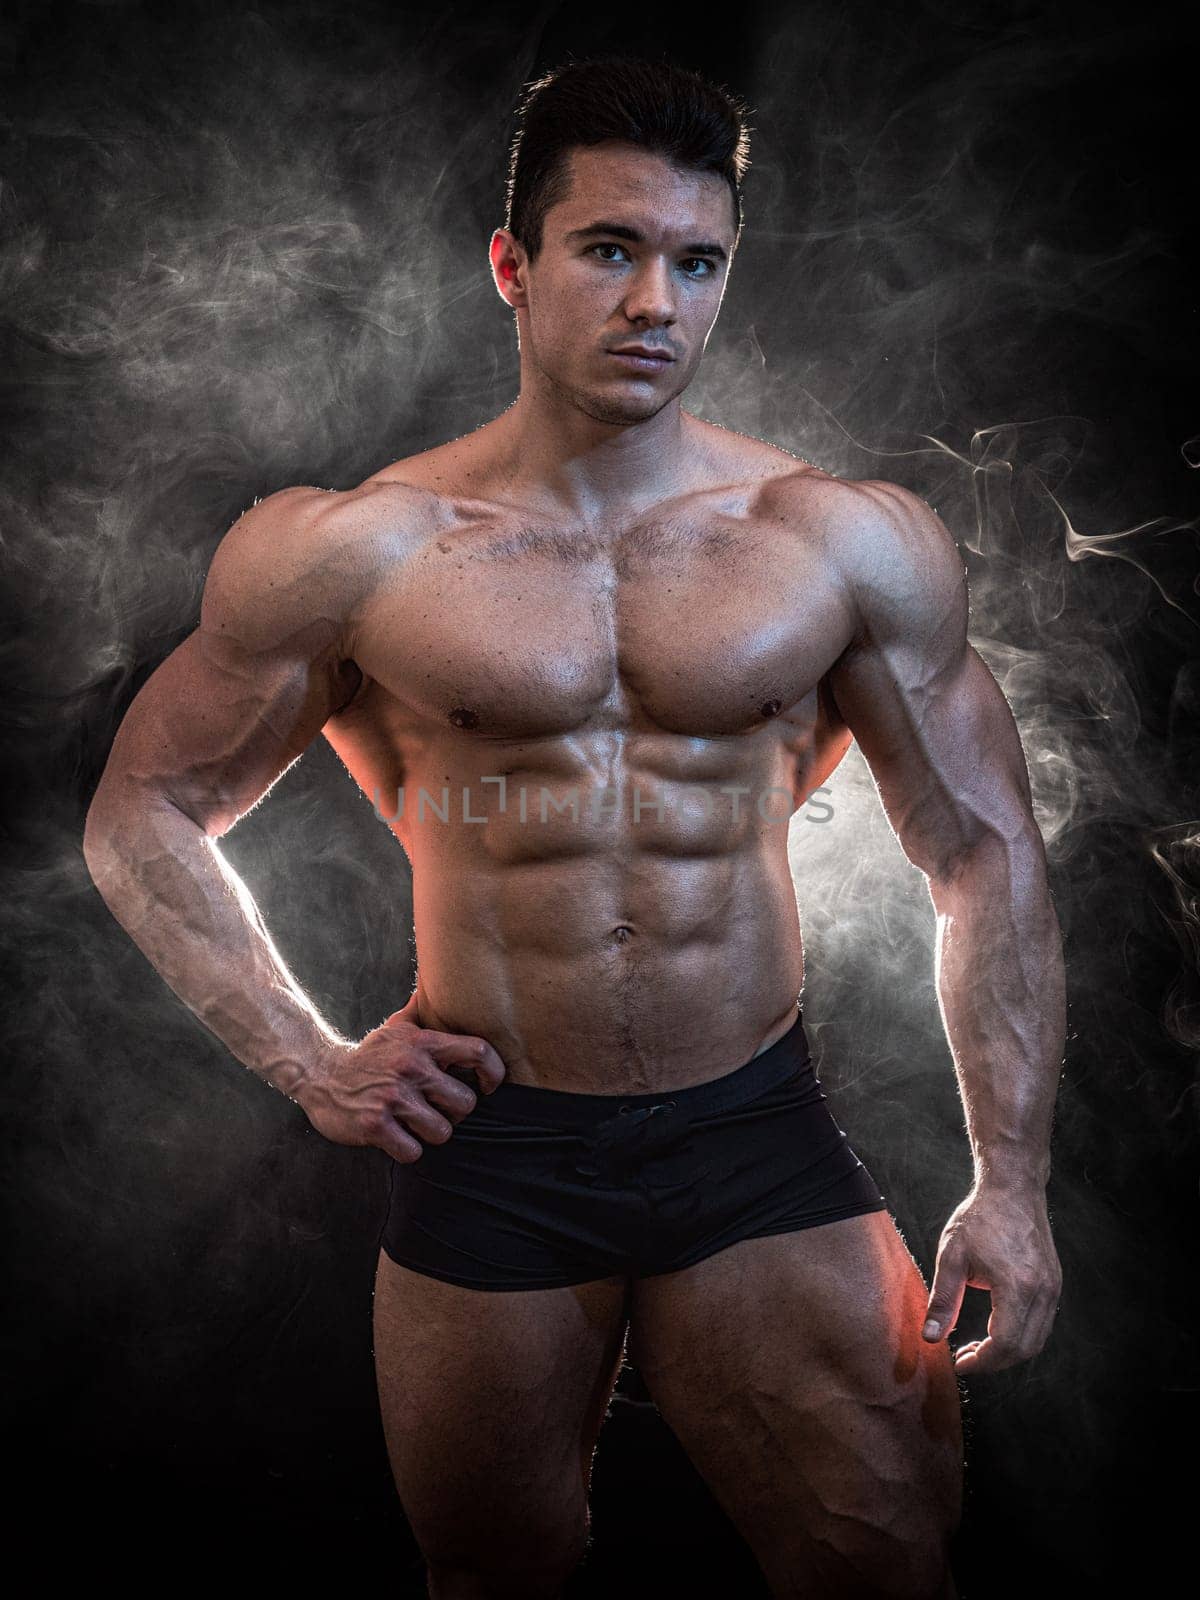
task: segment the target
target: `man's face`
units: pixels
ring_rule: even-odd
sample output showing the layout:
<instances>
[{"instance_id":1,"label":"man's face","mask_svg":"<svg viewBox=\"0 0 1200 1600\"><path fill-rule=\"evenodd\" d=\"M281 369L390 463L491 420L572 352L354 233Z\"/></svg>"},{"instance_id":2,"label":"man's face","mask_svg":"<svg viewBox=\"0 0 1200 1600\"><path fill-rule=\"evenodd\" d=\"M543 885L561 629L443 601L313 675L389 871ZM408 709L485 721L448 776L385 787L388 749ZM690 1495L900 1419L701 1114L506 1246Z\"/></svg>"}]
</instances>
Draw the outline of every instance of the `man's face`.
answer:
<instances>
[{"instance_id":1,"label":"man's face","mask_svg":"<svg viewBox=\"0 0 1200 1600\"><path fill-rule=\"evenodd\" d=\"M720 307L734 245L733 200L722 176L675 168L663 157L626 144L612 142L569 152L571 182L568 196L545 213L542 248L532 265L508 231L498 229L492 240L492 265L501 294L517 311L522 355L567 402L601 421L630 424L650 418L687 387L697 368ZM630 359L615 353L617 347L642 345L671 359Z\"/></svg>"}]
</instances>

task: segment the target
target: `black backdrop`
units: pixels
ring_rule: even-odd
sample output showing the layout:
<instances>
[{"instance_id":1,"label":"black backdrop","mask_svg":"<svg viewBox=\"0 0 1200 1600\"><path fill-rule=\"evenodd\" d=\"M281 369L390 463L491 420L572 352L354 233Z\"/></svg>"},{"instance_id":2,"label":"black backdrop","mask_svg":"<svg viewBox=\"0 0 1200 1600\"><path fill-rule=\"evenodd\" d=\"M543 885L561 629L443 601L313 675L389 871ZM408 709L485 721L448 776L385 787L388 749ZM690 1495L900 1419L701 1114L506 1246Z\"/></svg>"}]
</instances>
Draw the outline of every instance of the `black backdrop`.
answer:
<instances>
[{"instance_id":1,"label":"black backdrop","mask_svg":"<svg viewBox=\"0 0 1200 1600\"><path fill-rule=\"evenodd\" d=\"M519 85L573 49L666 50L744 93L756 110L747 231L691 407L842 473L904 481L935 504L959 540L972 576L972 637L1004 686L1022 729L1066 940L1071 1028L1058 1112L1050 1209L1067 1280L1057 1330L1040 1358L967 1386L968 1500L957 1560L965 1600L1044 1577L1053 1593L1095 1592L1189 1551L1184 1484L1196 1420L1198 722L1197 443L1195 261L1183 249L1194 39L1149 6L741 4L714 18L684 7L462 6L110 4L11 7L4 25L2 299L5 828L4 892L8 1451L44 1576L112 1576L138 1587L196 1573L382 1579L395 1594L421 1593L413 1545L392 1491L376 1412L368 1328L388 1158L333 1146L226 1054L164 987L94 894L79 852L83 816L121 714L148 673L191 629L214 544L250 500L291 482L347 487L388 461L479 425L515 395L516 344L485 270ZM833 1102L928 1274L942 1224L969 1184L969 1159L932 982L932 914L853 753L834 781L835 826L795 832L793 856L809 958L806 1010ZM411 992L413 957L407 864L320 742L224 843L294 971L336 1025L363 1033ZM757 1593L746 1554L627 1369L602 1440L595 1478L595 1547L571 1592ZM963 1336L978 1331L987 1303L968 1290Z\"/></svg>"}]
</instances>

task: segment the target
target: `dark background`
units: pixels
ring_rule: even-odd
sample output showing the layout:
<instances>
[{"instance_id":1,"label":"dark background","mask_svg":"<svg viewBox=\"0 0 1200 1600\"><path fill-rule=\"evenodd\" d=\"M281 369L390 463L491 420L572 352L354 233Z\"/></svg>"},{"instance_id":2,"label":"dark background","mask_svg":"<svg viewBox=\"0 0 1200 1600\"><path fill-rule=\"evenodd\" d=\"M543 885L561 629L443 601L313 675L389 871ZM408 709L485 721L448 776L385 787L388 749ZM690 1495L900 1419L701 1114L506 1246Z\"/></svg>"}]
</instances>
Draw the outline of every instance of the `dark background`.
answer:
<instances>
[{"instance_id":1,"label":"dark background","mask_svg":"<svg viewBox=\"0 0 1200 1600\"><path fill-rule=\"evenodd\" d=\"M1197 1429L1197 1052L1200 1036L1196 274L1181 237L1193 200L1195 39L1153 6L738 4L722 16L676 6L426 8L377 4L118 4L10 7L3 31L0 347L6 852L1 907L6 1007L7 1451L21 1489L17 1519L47 1577L113 1577L136 1587L192 1576L381 1579L397 1595L422 1593L413 1544L392 1489L376 1409L368 1321L388 1158L332 1145L227 1054L165 987L98 900L79 852L83 818L118 722L146 675L195 625L204 574L219 537L251 500L292 482L348 487L389 461L478 426L515 396L516 340L486 270L519 87L573 49L664 50L735 88L755 106L747 231L690 408L846 475L906 482L938 507L971 569L972 637L1004 688L1022 731L1065 937L1071 1015L1049 1203L1066 1284L1054 1337L1035 1361L967 1384L968 1494L957 1564L965 1600L1044 1580L1053 1594L1099 1593L1135 1575L1144 1592L1191 1546L1189 1456ZM970 1160L932 981L933 916L923 884L897 850L855 750L833 781L834 825L794 830L793 857L809 960L805 1013L832 1102L928 1275L942 1225L970 1184ZM414 961L407 862L321 741L224 843L296 975L335 1026L364 1033L409 996ZM596 1462L594 1548L571 1593L757 1594L747 1555L627 1369ZM961 1337L979 1333L987 1300L968 1290Z\"/></svg>"}]
</instances>

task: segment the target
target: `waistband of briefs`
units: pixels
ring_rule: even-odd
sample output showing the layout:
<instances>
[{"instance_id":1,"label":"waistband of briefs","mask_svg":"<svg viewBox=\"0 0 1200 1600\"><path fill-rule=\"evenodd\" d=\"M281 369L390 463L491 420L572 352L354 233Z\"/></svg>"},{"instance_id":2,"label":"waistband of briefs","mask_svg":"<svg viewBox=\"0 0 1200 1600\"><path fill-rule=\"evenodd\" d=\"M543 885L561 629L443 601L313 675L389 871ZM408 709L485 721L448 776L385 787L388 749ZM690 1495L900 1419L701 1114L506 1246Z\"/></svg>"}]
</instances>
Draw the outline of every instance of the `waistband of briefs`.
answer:
<instances>
[{"instance_id":1,"label":"waistband of briefs","mask_svg":"<svg viewBox=\"0 0 1200 1600\"><path fill-rule=\"evenodd\" d=\"M626 1111L647 1111L654 1106L669 1105L694 1116L707 1116L732 1110L769 1092L811 1062L811 1055L803 1021L803 1009L798 1005L796 1020L786 1033L760 1054L717 1078L683 1088L631 1094L581 1093L503 1081L491 1095L480 1095L476 1111L565 1128L585 1128L598 1120Z\"/></svg>"}]
</instances>

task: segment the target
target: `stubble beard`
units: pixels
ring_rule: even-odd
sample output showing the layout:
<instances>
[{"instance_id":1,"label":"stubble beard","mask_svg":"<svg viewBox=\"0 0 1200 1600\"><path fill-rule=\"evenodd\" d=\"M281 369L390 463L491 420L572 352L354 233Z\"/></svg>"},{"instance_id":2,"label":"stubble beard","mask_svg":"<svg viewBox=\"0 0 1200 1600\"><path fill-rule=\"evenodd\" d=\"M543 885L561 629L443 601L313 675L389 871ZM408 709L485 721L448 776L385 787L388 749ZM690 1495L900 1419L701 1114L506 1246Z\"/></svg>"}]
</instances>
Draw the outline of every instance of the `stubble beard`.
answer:
<instances>
[{"instance_id":1,"label":"stubble beard","mask_svg":"<svg viewBox=\"0 0 1200 1600\"><path fill-rule=\"evenodd\" d=\"M595 420L612 425L630 425L650 420L674 398L673 394L661 399L653 393L640 402L632 398L608 397L591 391L565 384L539 364L539 369L545 381L558 397L575 409Z\"/></svg>"}]
</instances>

